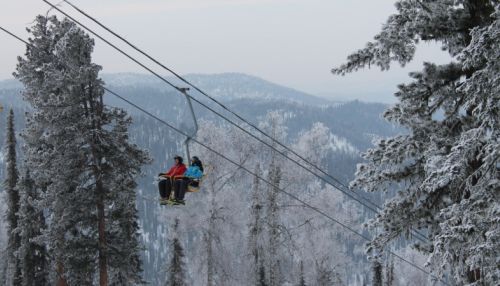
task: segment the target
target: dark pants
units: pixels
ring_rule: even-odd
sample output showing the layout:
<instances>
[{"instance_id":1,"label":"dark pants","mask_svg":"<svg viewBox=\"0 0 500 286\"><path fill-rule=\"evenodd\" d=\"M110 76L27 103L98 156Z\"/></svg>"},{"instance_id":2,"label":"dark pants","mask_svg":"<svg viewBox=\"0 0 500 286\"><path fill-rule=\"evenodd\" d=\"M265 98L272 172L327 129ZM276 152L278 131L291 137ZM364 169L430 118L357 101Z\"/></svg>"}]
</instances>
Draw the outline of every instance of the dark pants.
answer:
<instances>
[{"instance_id":1,"label":"dark pants","mask_svg":"<svg viewBox=\"0 0 500 286\"><path fill-rule=\"evenodd\" d=\"M180 178L175 180L174 185L174 190L176 199L183 200L186 192L189 185L196 187L198 187L199 183L198 181L195 181L189 178L183 177L185 178Z\"/></svg>"},{"instance_id":2,"label":"dark pants","mask_svg":"<svg viewBox=\"0 0 500 286\"><path fill-rule=\"evenodd\" d=\"M158 183L159 191L160 196L164 199L168 199L169 198L173 187L172 180L171 178L167 178L166 180L162 180Z\"/></svg>"}]
</instances>

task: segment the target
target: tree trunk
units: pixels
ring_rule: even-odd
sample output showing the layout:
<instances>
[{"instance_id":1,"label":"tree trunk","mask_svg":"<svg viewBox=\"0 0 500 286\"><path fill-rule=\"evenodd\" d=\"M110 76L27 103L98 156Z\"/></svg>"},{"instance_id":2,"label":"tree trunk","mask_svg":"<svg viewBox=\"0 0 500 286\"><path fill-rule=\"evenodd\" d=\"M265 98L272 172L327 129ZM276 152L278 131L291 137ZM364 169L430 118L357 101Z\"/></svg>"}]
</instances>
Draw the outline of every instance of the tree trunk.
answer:
<instances>
[{"instance_id":1,"label":"tree trunk","mask_svg":"<svg viewBox=\"0 0 500 286\"><path fill-rule=\"evenodd\" d=\"M64 276L64 268L61 262L59 261L58 260L56 270L58 274L58 278L56 284L56 286L68 286L68 284Z\"/></svg>"},{"instance_id":2,"label":"tree trunk","mask_svg":"<svg viewBox=\"0 0 500 286\"><path fill-rule=\"evenodd\" d=\"M480 281L481 277L481 273L480 269L475 269L467 271L467 278L468 282L472 284L472 283Z\"/></svg>"},{"instance_id":3,"label":"tree trunk","mask_svg":"<svg viewBox=\"0 0 500 286\"><path fill-rule=\"evenodd\" d=\"M102 159L96 146L99 146L99 141L95 133L93 133L92 138L91 147L94 164L94 175L96 182L96 192L98 200L97 204L98 234L98 249L99 271L99 286L108 286L107 251L105 211L105 189L100 178L102 174L101 163ZM88 93L88 106L92 119L92 126L93 130L102 130L102 124L101 122L103 106L101 94L99 102L95 102L91 93ZM89 87L93 86L90 82ZM91 87L89 90L92 91Z\"/></svg>"}]
</instances>

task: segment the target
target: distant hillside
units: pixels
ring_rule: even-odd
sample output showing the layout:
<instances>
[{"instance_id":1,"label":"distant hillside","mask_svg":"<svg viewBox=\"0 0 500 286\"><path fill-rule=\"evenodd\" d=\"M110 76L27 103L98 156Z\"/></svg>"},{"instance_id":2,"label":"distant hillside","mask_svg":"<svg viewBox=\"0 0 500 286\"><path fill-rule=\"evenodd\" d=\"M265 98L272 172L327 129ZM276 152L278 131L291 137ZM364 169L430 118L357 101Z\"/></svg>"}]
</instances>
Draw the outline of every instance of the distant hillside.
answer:
<instances>
[{"instance_id":1,"label":"distant hillside","mask_svg":"<svg viewBox=\"0 0 500 286\"><path fill-rule=\"evenodd\" d=\"M335 102L273 83L254 76L238 73L223 73L221 74L189 74L185 76L186 79L216 98L225 100L229 100L241 98L266 99L273 99L271 100L283 99L311 105L316 105L335 104ZM120 73L118 74L104 74L102 77L108 86L135 87L133 88L144 87L163 90L170 89L164 82L152 75L137 74L131 73ZM166 79L181 87L187 87L186 84L173 77L166 77ZM196 92L192 89L191 94L196 95Z\"/></svg>"},{"instance_id":2,"label":"distant hillside","mask_svg":"<svg viewBox=\"0 0 500 286\"><path fill-rule=\"evenodd\" d=\"M224 73L220 74L187 74L185 78L208 93L215 98L226 101L230 100L250 98L255 99L278 100L285 100L308 105L333 105L338 103L327 99L309 94L276 84L270 82L253 76L239 73ZM102 77L108 87L140 91L150 91L154 93L162 93L174 91L173 89L159 79L152 75L132 73L117 73L115 74L103 74ZM0 81L0 102L17 105L22 104L19 100L18 94L22 86L18 81L12 79ZM181 87L186 87L186 84L173 77L164 77L169 81ZM191 89L190 94L194 96L200 95L195 91Z\"/></svg>"},{"instance_id":3,"label":"distant hillside","mask_svg":"<svg viewBox=\"0 0 500 286\"><path fill-rule=\"evenodd\" d=\"M188 78L243 117L256 124L270 111L277 110L283 111L287 118L286 124L288 136L286 144L294 143L301 132L310 129L315 122L321 122L328 126L334 137L334 150L325 161L325 170L343 182L348 182L353 178L356 164L362 161L358 153L369 148L374 137L393 135L402 131L389 124L381 118L382 112L388 107L384 104L366 103L355 101L340 103L316 97L253 77L240 74L223 74L221 75L189 75ZM152 186L152 179L160 171L165 169L166 164L174 154L181 154L183 136L132 108L110 94L104 98L108 105L126 108L134 120L130 130L130 139L142 148L148 150L154 160L143 169L145 176L139 179L137 193L141 230L145 251L143 256L144 266L144 276L150 281L159 281L164 278L161 271L168 253L155 242L164 240L165 234L165 221L157 214L161 211L155 199L146 199L156 195L156 186ZM186 100L176 92L151 76L132 74L114 74L102 76L109 88L163 119L183 130L188 130L192 124L190 116L187 112ZM14 107L16 118L16 131L21 132L24 121L23 114L27 107L20 95L22 86L14 80L0 82L0 102L7 107ZM223 121L195 102L194 106L198 119L219 122ZM235 121L233 116L200 95L192 92L194 97ZM6 111L0 114L0 145L4 143ZM383 201L377 193L365 195L378 202ZM0 181L3 180L4 168L0 168ZM21 148L23 138L19 137L19 144ZM3 162L0 150L0 164ZM204 154L196 154L202 158ZM23 157L20 151L19 158Z\"/></svg>"},{"instance_id":4,"label":"distant hillside","mask_svg":"<svg viewBox=\"0 0 500 286\"><path fill-rule=\"evenodd\" d=\"M266 81L256 77L237 73L223 73L225 74L205 75L195 74L187 75L186 78L254 123L269 111L279 109L286 111L290 114L288 128L292 138L300 131L308 128L315 122L319 121L324 123L331 129L333 133L346 139L359 150L364 150L371 146L371 140L377 136L389 136L402 131L388 124L381 116L382 112L388 107L384 104L370 103L355 101L342 103L331 101ZM177 92L153 76L144 74L120 73L118 74L106 74L102 76L108 87L164 119L168 120L178 127L185 128L191 124L185 99ZM11 106L24 108L25 104L21 99L20 93L22 85L14 80L0 81L0 102L7 107ZM133 115L139 115L139 112L111 95L105 99L108 104L125 108ZM204 119L219 120L215 115L195 103L194 106L199 118ZM233 118L200 94L190 91L191 95L225 115ZM179 82L170 77L169 79L183 87Z\"/></svg>"}]
</instances>

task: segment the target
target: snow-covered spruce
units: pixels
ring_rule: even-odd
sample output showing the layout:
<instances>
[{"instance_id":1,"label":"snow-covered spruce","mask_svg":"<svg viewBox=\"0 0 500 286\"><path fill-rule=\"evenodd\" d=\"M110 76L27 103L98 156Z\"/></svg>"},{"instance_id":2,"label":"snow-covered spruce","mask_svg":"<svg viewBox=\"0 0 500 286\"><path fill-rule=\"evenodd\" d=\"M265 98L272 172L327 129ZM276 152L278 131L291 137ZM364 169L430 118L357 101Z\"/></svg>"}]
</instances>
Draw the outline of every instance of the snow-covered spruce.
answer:
<instances>
[{"instance_id":1,"label":"snow-covered spruce","mask_svg":"<svg viewBox=\"0 0 500 286\"><path fill-rule=\"evenodd\" d=\"M179 230L179 218L175 218L173 224L173 236L171 244L172 248L172 253L170 261L168 266L167 273L167 278L165 286L183 286L188 285L186 274L187 270L186 267L184 251L178 234Z\"/></svg>"},{"instance_id":2,"label":"snow-covered spruce","mask_svg":"<svg viewBox=\"0 0 500 286\"><path fill-rule=\"evenodd\" d=\"M5 219L0 219L0 257L8 257L8 251L7 244L8 246L7 230L8 226ZM8 260L3 258L0 262L0 280L2 283L6 283L7 266ZM5 214L7 211L6 201L5 197L5 192L1 191L0 194L0 214Z\"/></svg>"},{"instance_id":3,"label":"snow-covered spruce","mask_svg":"<svg viewBox=\"0 0 500 286\"><path fill-rule=\"evenodd\" d=\"M373 42L368 43L366 47L350 55L347 63L332 71L337 74L345 74L370 65L375 65L386 71L394 60L403 65L412 60L419 41L438 41L453 59L452 63L440 65L425 63L422 71L410 73L413 82L401 85L396 95L400 102L385 112L385 119L409 129L408 134L382 140L364 154L367 163L359 165L352 187L360 187L368 191L383 191L393 188L399 189L398 196L386 203L382 214L373 220L370 225L381 230L371 243L372 248L384 248L392 239L416 229L423 229L430 241L430 245L416 245L423 251L428 253L430 270L439 275L450 272L453 283L494 285L500 278L498 260L500 249L500 174L499 170L500 142L500 26L500 4L496 1L481 0L451 1L447 0L431 1L417 1L401 0L396 3L397 13L391 16Z\"/></svg>"},{"instance_id":4,"label":"snow-covered spruce","mask_svg":"<svg viewBox=\"0 0 500 286\"><path fill-rule=\"evenodd\" d=\"M29 170L26 170L19 181L18 186L21 200L20 203L20 209L18 213L18 226L15 231L19 234L21 239L18 251L18 256L20 261L22 273L22 285L26 286L47 285L49 275L48 270L48 261L46 249L41 236L41 231L46 229L46 226L43 211L38 204L40 201L40 190L36 190L35 183L31 178Z\"/></svg>"},{"instance_id":5,"label":"snow-covered spruce","mask_svg":"<svg viewBox=\"0 0 500 286\"><path fill-rule=\"evenodd\" d=\"M22 277L20 260L17 253L20 247L21 239L18 232L14 231L18 226L18 218L17 214L19 210L19 200L20 202L19 192L17 186L19 175L17 167L16 140L14 125L14 113L11 108L7 119L6 140L5 145L6 161L6 172L4 184L4 189L7 195L7 209L6 218L8 225L7 234L8 232L7 257L7 261L5 277L5 285L21 285L22 281Z\"/></svg>"},{"instance_id":6,"label":"snow-covered spruce","mask_svg":"<svg viewBox=\"0 0 500 286\"><path fill-rule=\"evenodd\" d=\"M26 128L23 133L26 164L38 189L43 189L41 206L47 213L47 229L43 234L43 241L49 252L51 272L50 284L88 285L95 283L102 285L134 285L141 282L137 216L135 204L135 179L139 175L141 166L149 160L147 154L128 142L127 130L131 120L123 110L109 107L103 104L103 83L98 76L101 67L91 62L91 55L94 44L93 40L69 20L59 20L55 17L38 16L29 31L32 35L24 57L20 57L15 75L24 85L23 97L31 106L32 110L27 116Z\"/></svg>"}]
</instances>

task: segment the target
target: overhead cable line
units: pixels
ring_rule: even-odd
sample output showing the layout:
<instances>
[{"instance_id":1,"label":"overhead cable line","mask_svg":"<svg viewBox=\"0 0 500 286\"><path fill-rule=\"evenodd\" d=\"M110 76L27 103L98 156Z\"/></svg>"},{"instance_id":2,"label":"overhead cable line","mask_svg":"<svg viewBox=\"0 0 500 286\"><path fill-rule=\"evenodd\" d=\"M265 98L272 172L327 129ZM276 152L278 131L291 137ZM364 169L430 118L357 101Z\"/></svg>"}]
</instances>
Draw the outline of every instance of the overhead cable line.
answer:
<instances>
[{"instance_id":1,"label":"overhead cable line","mask_svg":"<svg viewBox=\"0 0 500 286\"><path fill-rule=\"evenodd\" d=\"M98 20L67 0L62 0L65 2L77 11L110 33L147 58L173 75L177 78L197 91L237 118L280 146L290 152L315 169L331 179L338 184L345 188L349 189L349 187L336 178L305 158L290 147L276 139L248 120L244 118L210 95L186 79L182 76L153 57L105 25ZM368 200L366 201L371 204L376 208L381 209L381 207ZM281 154L291 160L286 154ZM43 0L45 2L51 5L49 1ZM360 196L362 199L366 199ZM335 185L334 187L338 189Z\"/></svg>"},{"instance_id":2,"label":"overhead cable line","mask_svg":"<svg viewBox=\"0 0 500 286\"><path fill-rule=\"evenodd\" d=\"M295 163L302 168L303 168L315 176L319 179L324 181L343 192L348 196L362 204L366 207L375 212L378 212L373 207L367 206L362 202L352 196L351 192L347 192L330 182L328 182L322 177L315 173L299 162L287 156L284 151L280 151L269 143L258 137L254 134L248 131L227 117L196 98L188 94L185 89L177 86L132 56L106 39L96 32L80 22L68 14L46 0L42 0L64 15L110 46L114 49L140 66L171 87L185 95L186 95L191 99L237 128L280 154Z\"/></svg>"},{"instance_id":3,"label":"overhead cable line","mask_svg":"<svg viewBox=\"0 0 500 286\"><path fill-rule=\"evenodd\" d=\"M222 103L211 96L165 65L160 62L144 51L90 15L72 3L68 0L62 0L77 11L116 37L153 62L169 72L177 78L227 111L266 137L293 154L331 180L342 187L338 186L318 175L298 161L291 158L284 152L279 151L275 147L260 139L225 117L202 104L205 107L230 123L280 154L290 160L316 177L337 189L352 199L363 205L368 209L377 214L382 209L379 205L364 197L355 191L350 189L347 185L305 158L294 150L278 140L271 136L251 122L241 116L227 107ZM73 20L93 34L97 36L94 32L83 25L46 0L41 0ZM430 241L426 236L417 230L414 230L409 232L414 234L415 238L425 243ZM190 95L181 91L187 96L194 100ZM358 198L354 198L351 194L355 194ZM368 207L365 203L370 204ZM366 203L359 201L362 200Z\"/></svg>"},{"instance_id":4,"label":"overhead cable line","mask_svg":"<svg viewBox=\"0 0 500 286\"><path fill-rule=\"evenodd\" d=\"M212 148L206 144L196 139L191 140L196 143L229 162L235 166L240 168L249 174L254 176L276 190L299 202L306 207L332 221L354 234L367 241L371 241L370 237L367 236L335 218L324 211L308 203L297 196L287 191L252 171L243 165L237 162L218 151ZM189 136L186 132L176 127L127 99L105 87L103 87L104 90L130 105L140 111L171 129L184 136ZM448 285L447 283L438 277L412 262L397 254L392 251L387 251L390 254L418 270L442 282L443 284ZM0 26L1 30L14 37L33 49L37 49L37 48L21 38L17 36Z\"/></svg>"},{"instance_id":5,"label":"overhead cable line","mask_svg":"<svg viewBox=\"0 0 500 286\"><path fill-rule=\"evenodd\" d=\"M265 141L246 130L225 116L204 104L187 93L185 89L177 87L163 77L146 67L114 45L95 32L60 9L55 5L46 0L42 0L53 8L72 20L97 37L144 68L157 77L188 97L225 120L242 131L280 154L322 181L332 186L378 215L382 208L375 203L354 191L350 191L349 187L305 158L296 152L268 134L250 122L231 110L196 86L188 81L178 74L155 59L151 56L128 41L124 38L113 31L94 18L89 15L75 5L66 0L63 0L79 12L124 42L135 50L142 54L155 63L171 73L184 82L235 116L239 119L255 129L265 136L295 155L312 167L341 186L340 187L322 177L308 168L298 161L291 158L284 152L279 150L274 146ZM424 243L430 242L427 237L417 230L410 230L416 239ZM366 205L366 203L370 203L373 207ZM355 194L357 198L351 195Z\"/></svg>"},{"instance_id":6,"label":"overhead cable line","mask_svg":"<svg viewBox=\"0 0 500 286\"><path fill-rule=\"evenodd\" d=\"M50 2L45 0L42 0L53 8L61 13L113 48L148 71L159 79L223 119L250 136L278 153L294 163L322 181L332 186L350 198L356 201L378 215L379 211L376 209L382 209L381 207L356 192L349 190L349 187L305 158L296 152L268 134L250 122L234 112L199 88L182 77L122 37L68 1L65 1L78 11L123 41L134 49L142 54L163 68L170 72L182 81L190 86L235 116L242 121L255 129L265 136L292 153L299 158L318 171L334 181L335 183L327 180L297 160L292 159L283 151L278 150L276 147L263 140L212 108L187 93L186 90L175 85L134 58L91 29ZM424 243L430 242L426 236L416 230L410 231L410 233L413 233L415 238ZM366 203L373 205L369 207ZM352 195L355 194L357 198Z\"/></svg>"},{"instance_id":7,"label":"overhead cable line","mask_svg":"<svg viewBox=\"0 0 500 286\"><path fill-rule=\"evenodd\" d=\"M315 212L336 223L342 227L366 241L371 241L371 238L354 229L351 227L335 218L324 211L314 206L295 195L287 191L244 166L204 143L196 139L191 140L218 156L251 175L254 176L276 190L284 194L300 203L305 207L310 209ZM116 93L105 87L104 90L120 99L140 111L175 131L184 136L188 136L188 134L148 111ZM445 282L438 277L412 262L397 254L392 251L388 251L388 253L426 274L440 281L447 286Z\"/></svg>"}]
</instances>

